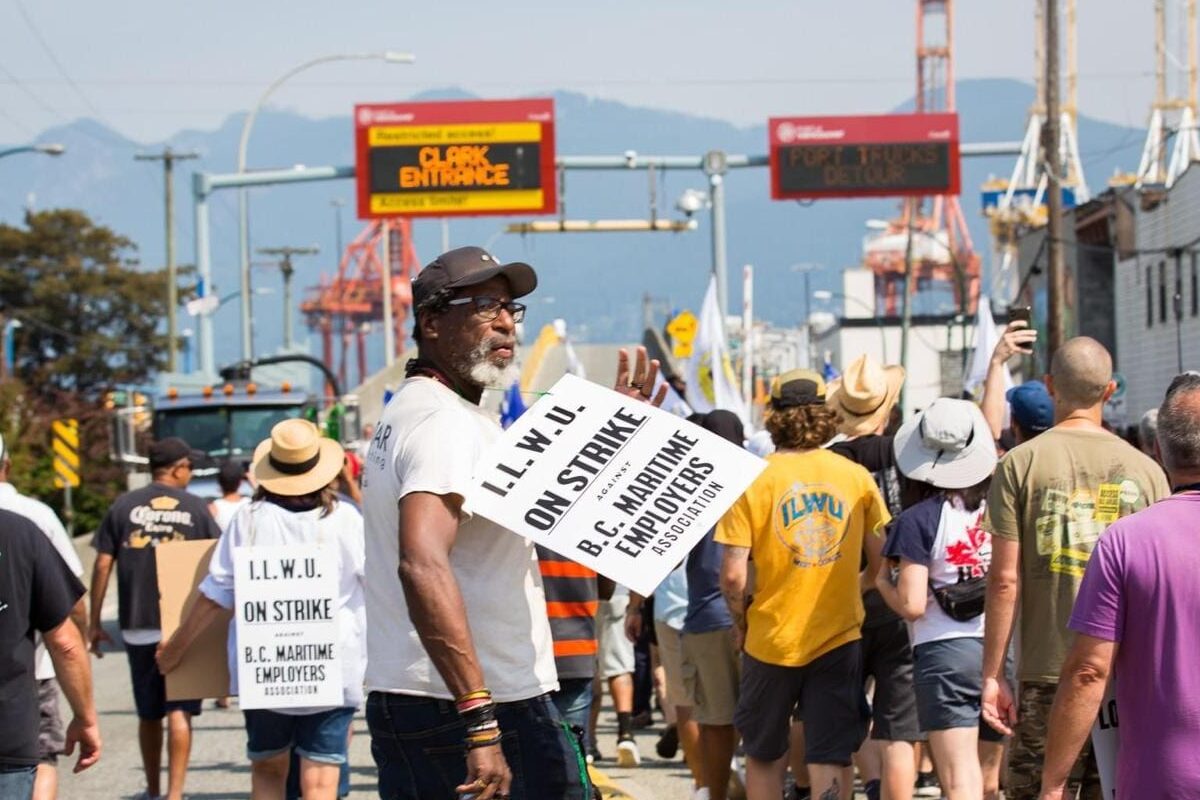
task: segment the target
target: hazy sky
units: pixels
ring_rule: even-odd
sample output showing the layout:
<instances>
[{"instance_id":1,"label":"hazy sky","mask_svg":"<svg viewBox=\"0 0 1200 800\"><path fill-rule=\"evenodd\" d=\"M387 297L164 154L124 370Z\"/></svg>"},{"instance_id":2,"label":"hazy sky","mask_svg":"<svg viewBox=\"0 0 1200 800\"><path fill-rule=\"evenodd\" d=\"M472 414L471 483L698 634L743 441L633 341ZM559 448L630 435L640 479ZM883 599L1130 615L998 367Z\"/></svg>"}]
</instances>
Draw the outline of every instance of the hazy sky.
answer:
<instances>
[{"instance_id":1,"label":"hazy sky","mask_svg":"<svg viewBox=\"0 0 1200 800\"><path fill-rule=\"evenodd\" d=\"M186 3L160 0L0 0L0 143L29 141L46 127L83 116L95 117L137 141L158 141L183 128L212 128L230 114L250 108L266 85L295 64L325 54L398 50L416 53L416 66L357 63L320 66L294 79L275 95L271 104L317 117L347 114L354 102L396 100L425 89L459 86L491 98L562 88L628 103L698 113L749 125L774 114L881 112L913 94L915 0L725 0L642 0L477 2L390 0L335 1L213 0ZM1152 0L1079 0L1080 97L1083 113L1128 125L1144 125L1149 109L1153 55ZM1032 80L1033 0L959 0L956 36L958 78L1003 77Z\"/></svg>"}]
</instances>

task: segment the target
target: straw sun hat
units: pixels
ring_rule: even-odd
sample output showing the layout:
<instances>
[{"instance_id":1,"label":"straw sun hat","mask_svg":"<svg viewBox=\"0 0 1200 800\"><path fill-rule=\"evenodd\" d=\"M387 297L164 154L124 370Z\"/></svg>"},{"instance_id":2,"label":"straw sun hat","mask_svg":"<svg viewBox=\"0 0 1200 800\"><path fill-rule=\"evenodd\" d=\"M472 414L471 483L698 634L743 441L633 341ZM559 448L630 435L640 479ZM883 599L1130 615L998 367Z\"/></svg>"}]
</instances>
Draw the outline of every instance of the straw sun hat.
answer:
<instances>
[{"instance_id":1,"label":"straw sun hat","mask_svg":"<svg viewBox=\"0 0 1200 800\"><path fill-rule=\"evenodd\" d=\"M826 404L839 413L843 420L838 431L848 436L860 436L874 433L886 420L896 402L905 377L905 369L899 366L883 366L864 354L847 366L841 378L830 383Z\"/></svg>"},{"instance_id":2,"label":"straw sun hat","mask_svg":"<svg viewBox=\"0 0 1200 800\"><path fill-rule=\"evenodd\" d=\"M272 429L270 438L261 442L255 450L251 471L257 483L273 494L284 496L302 496L318 491L329 485L343 469L344 451L339 443L323 436L317 426L305 419L289 419L276 424Z\"/></svg>"}]
</instances>

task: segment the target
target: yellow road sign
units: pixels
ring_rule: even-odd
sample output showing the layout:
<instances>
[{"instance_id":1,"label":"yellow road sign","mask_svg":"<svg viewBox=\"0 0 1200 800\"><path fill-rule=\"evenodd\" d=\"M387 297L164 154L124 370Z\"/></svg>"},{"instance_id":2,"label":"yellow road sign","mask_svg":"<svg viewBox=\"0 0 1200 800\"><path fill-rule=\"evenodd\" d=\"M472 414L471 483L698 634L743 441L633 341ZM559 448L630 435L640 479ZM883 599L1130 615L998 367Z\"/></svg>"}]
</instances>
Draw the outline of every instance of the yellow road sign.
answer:
<instances>
[{"instance_id":1,"label":"yellow road sign","mask_svg":"<svg viewBox=\"0 0 1200 800\"><path fill-rule=\"evenodd\" d=\"M692 312L685 310L676 315L667 325L666 330L675 342L689 345L694 341L698 328L698 320Z\"/></svg>"},{"instance_id":2,"label":"yellow road sign","mask_svg":"<svg viewBox=\"0 0 1200 800\"><path fill-rule=\"evenodd\" d=\"M78 420L71 418L52 421L52 448L54 455L55 486L59 488L80 486L79 431Z\"/></svg>"}]
</instances>

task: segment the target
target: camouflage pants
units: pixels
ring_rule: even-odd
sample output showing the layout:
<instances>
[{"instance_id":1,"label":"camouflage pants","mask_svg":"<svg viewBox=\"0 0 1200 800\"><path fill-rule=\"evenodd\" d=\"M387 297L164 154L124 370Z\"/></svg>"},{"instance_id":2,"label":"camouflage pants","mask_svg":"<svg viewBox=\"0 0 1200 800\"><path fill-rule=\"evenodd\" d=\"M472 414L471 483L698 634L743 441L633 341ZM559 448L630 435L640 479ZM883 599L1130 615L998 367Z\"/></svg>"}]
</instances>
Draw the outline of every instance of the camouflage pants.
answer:
<instances>
[{"instance_id":1,"label":"camouflage pants","mask_svg":"<svg viewBox=\"0 0 1200 800\"><path fill-rule=\"evenodd\" d=\"M1023 682L1020 687L1018 702L1018 721L1011 743L1008 778L1005 794L1006 800L1037 800L1040 790L1047 731L1051 708L1057 688L1056 684ZM1083 800L1101 800L1102 794L1096 763L1089 738L1073 768L1068 784L1067 797Z\"/></svg>"}]
</instances>

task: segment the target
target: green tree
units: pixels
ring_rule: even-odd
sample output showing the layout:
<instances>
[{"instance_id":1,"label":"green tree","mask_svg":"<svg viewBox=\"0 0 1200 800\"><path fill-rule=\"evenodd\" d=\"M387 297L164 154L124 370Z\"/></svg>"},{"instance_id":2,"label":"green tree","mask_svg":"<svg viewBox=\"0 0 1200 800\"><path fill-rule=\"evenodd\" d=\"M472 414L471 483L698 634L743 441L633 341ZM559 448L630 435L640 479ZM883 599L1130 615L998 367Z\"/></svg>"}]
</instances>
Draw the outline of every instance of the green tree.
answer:
<instances>
[{"instance_id":1,"label":"green tree","mask_svg":"<svg viewBox=\"0 0 1200 800\"><path fill-rule=\"evenodd\" d=\"M0 225L0 315L22 323L15 335L15 373L29 389L47 397L64 390L92 398L105 388L124 383L143 383L164 365L167 337L158 330L166 311L166 271L143 271L127 266L123 259L134 250L130 240L94 222L83 211L62 209L27 214L24 227Z\"/></svg>"},{"instance_id":2,"label":"green tree","mask_svg":"<svg viewBox=\"0 0 1200 800\"><path fill-rule=\"evenodd\" d=\"M108 426L110 414L103 406L103 392L120 384L144 384L164 365L167 337L158 330L166 311L166 271L143 271L127 265L126 258L135 251L131 241L76 210L53 210L27 214L23 227L0 224L0 324L14 319L21 324L14 332L14 372L0 382L0 430L13 463L12 481L18 489L42 499L62 514L63 494L54 485L51 424L55 418L79 419L83 484L73 492L76 532L93 531L113 498L125 488L123 470L108 458Z\"/></svg>"}]
</instances>

